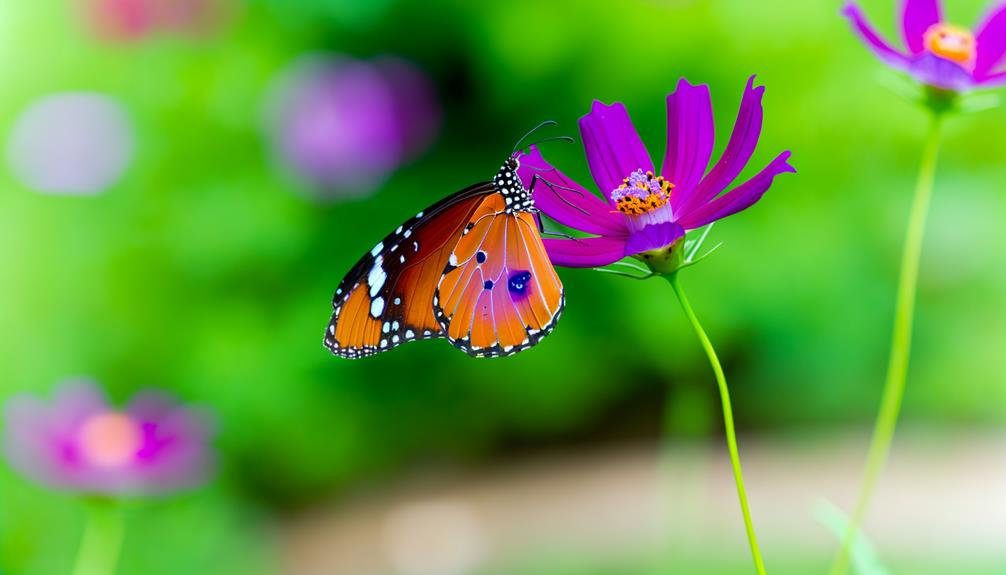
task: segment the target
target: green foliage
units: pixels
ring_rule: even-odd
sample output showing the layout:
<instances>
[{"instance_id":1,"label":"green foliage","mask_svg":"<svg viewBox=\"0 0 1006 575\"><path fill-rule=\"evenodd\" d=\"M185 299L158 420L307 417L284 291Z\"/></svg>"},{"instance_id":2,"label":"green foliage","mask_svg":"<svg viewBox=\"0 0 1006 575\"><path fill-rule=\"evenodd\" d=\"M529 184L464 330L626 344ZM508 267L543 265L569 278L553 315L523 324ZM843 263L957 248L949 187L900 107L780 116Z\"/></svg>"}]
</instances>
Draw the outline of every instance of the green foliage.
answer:
<instances>
[{"instance_id":1,"label":"green foliage","mask_svg":"<svg viewBox=\"0 0 1006 575\"><path fill-rule=\"evenodd\" d=\"M663 151L665 97L680 76L711 85L721 151L749 74L766 86L764 135L748 175L786 148L800 174L781 179L756 208L716 226L708 241L722 244L715 257L685 271L692 299L731 376L739 427L778 430L866 421L876 409L892 309L895 266L925 116L874 82L881 67L850 34L834 2L585 2L569 5L532 2L255 0L235 7L220 30L203 38L161 37L125 44L99 42L89 34L69 1L0 2L0 136L32 100L57 91L102 91L122 101L137 129L138 153L125 178L98 198L43 196L18 184L5 165L0 176L0 397L23 391L46 393L62 378L82 374L97 377L120 400L143 387L162 387L217 411L223 460L220 485L160 509L138 510L143 527L127 535L124 573L253 573L267 571L271 555L260 510L302 506L430 459L475 464L508 447L614 434L642 421L646 433L657 434L661 399L668 386L706 412L672 428L685 435L705 430L718 407L704 397L709 369L664 282L631 282L585 270L562 270L568 308L555 333L534 350L512 358L476 362L436 341L411 344L391 354L356 362L331 358L320 345L335 285L358 257L403 219L450 192L489 176L525 128L551 117L570 135L593 98L624 101L655 158ZM999 311L1006 282L1000 247L1006 240L1004 108L950 123L924 259L906 418L942 423L1002 424L1006 391L1006 320ZM405 55L432 74L445 107L445 129L431 152L401 170L372 198L319 206L304 199L271 161L261 124L263 98L274 75L297 56L314 51ZM83 511L7 472L0 473L0 570L26 574L64 572L81 527ZM590 182L580 149L551 143L545 154L580 182ZM982 3L971 0L953 10L975 15ZM890 2L866 2L871 13L890 11ZM181 550L164 564L158 544Z\"/></svg>"}]
</instances>

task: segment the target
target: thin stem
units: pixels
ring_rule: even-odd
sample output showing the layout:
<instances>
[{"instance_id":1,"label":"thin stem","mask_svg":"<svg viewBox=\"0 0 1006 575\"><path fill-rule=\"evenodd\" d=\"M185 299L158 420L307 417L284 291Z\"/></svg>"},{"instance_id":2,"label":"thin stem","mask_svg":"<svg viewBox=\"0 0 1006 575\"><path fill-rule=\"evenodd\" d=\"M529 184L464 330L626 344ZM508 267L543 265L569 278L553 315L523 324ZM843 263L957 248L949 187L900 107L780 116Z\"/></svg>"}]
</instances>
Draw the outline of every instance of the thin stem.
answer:
<instances>
[{"instance_id":1,"label":"thin stem","mask_svg":"<svg viewBox=\"0 0 1006 575\"><path fill-rule=\"evenodd\" d=\"M72 575L114 575L124 532L123 518L120 510L114 502L103 500L89 502L88 516L85 530Z\"/></svg>"},{"instance_id":2,"label":"thin stem","mask_svg":"<svg viewBox=\"0 0 1006 575\"><path fill-rule=\"evenodd\" d=\"M696 316L679 282L677 273L665 276L671 285L707 356L714 372L719 389L724 420L726 438L740 505L753 560L758 575L765 575L765 569L758 545L745 489L735 433L731 403L728 388L722 368L715 351L709 339Z\"/></svg>"},{"instance_id":3,"label":"thin stem","mask_svg":"<svg viewBox=\"0 0 1006 575\"><path fill-rule=\"evenodd\" d=\"M884 390L870 445L863 479L857 501L841 546L832 565L829 575L844 575L848 567L851 547L864 520L877 484L887 460L903 398L909 361L916 289L926 221L932 194L935 170L941 139L942 117L935 112L932 116L929 132L924 146L920 170L911 208L902 258L888 368Z\"/></svg>"}]
</instances>

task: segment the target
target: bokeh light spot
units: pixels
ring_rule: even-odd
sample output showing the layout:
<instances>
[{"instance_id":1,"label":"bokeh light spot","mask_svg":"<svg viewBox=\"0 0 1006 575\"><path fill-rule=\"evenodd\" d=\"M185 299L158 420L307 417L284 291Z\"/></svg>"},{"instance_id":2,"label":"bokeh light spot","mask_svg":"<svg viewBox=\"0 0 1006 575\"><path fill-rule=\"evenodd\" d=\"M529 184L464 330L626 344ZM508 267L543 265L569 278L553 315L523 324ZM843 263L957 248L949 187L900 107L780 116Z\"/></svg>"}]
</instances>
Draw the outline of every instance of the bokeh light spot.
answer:
<instances>
[{"instance_id":1,"label":"bokeh light spot","mask_svg":"<svg viewBox=\"0 0 1006 575\"><path fill-rule=\"evenodd\" d=\"M128 166L134 151L133 131L128 117L120 104L110 97L95 93L62 93L45 97L30 105L16 120L7 143L7 161L12 171L23 185L37 191L56 194L85 195L100 193L118 181Z\"/></svg>"}]
</instances>

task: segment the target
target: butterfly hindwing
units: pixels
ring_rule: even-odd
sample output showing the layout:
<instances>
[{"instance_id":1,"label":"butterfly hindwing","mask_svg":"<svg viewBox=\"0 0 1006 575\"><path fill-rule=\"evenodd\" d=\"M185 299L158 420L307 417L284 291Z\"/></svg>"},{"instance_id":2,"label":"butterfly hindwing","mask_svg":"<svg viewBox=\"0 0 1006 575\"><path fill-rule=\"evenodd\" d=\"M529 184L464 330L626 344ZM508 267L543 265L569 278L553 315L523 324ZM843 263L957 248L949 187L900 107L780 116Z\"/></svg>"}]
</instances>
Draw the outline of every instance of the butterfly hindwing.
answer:
<instances>
[{"instance_id":1,"label":"butterfly hindwing","mask_svg":"<svg viewBox=\"0 0 1006 575\"><path fill-rule=\"evenodd\" d=\"M408 341L445 337L444 332L434 315L431 303L437 284L452 251L474 212L493 191L492 185L487 183L470 187L441 201L411 218L387 236L357 262L338 287L333 298L333 314L325 335L325 345L334 354L349 358L360 358L388 350Z\"/></svg>"},{"instance_id":2,"label":"butterfly hindwing","mask_svg":"<svg viewBox=\"0 0 1006 575\"><path fill-rule=\"evenodd\" d=\"M489 357L513 354L533 346L552 330L564 306L563 287L547 256L533 214L524 211L508 212L502 195L495 194L485 197L473 213L454 249L449 255L433 301L435 314L444 334L456 347L475 357Z\"/></svg>"}]
</instances>

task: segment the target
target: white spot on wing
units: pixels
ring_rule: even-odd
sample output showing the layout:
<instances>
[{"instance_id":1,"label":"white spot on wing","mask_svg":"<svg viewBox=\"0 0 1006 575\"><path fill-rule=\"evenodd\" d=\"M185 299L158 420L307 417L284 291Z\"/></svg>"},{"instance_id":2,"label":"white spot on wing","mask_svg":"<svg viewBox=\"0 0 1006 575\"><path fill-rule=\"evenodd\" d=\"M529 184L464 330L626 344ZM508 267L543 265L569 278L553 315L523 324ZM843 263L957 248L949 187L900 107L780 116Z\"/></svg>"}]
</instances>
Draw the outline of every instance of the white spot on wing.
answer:
<instances>
[{"instance_id":1,"label":"white spot on wing","mask_svg":"<svg viewBox=\"0 0 1006 575\"><path fill-rule=\"evenodd\" d=\"M379 242L371 251L371 255L375 257L382 251L384 246L383 242Z\"/></svg>"},{"instance_id":2,"label":"white spot on wing","mask_svg":"<svg viewBox=\"0 0 1006 575\"><path fill-rule=\"evenodd\" d=\"M383 264L383 256L377 256L372 268L368 274L367 280L370 287L369 294L372 298L378 293L383 286L386 278L386 274L382 266Z\"/></svg>"},{"instance_id":3,"label":"white spot on wing","mask_svg":"<svg viewBox=\"0 0 1006 575\"><path fill-rule=\"evenodd\" d=\"M373 317L378 317L382 314L384 307L384 301L383 297L378 297L371 302L370 312Z\"/></svg>"}]
</instances>

